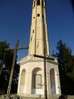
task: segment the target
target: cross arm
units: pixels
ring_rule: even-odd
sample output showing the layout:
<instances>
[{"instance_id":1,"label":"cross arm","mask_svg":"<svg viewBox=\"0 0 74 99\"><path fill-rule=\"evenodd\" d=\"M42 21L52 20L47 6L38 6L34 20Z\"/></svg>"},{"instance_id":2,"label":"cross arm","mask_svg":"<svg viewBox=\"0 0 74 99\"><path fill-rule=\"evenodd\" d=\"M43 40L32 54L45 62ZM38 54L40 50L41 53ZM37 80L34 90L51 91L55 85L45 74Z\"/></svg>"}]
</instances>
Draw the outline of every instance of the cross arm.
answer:
<instances>
[{"instance_id":1,"label":"cross arm","mask_svg":"<svg viewBox=\"0 0 74 99\"><path fill-rule=\"evenodd\" d=\"M54 58L48 57L41 56L39 55L35 55L34 53L34 57L44 58L50 60L54 60Z\"/></svg>"},{"instance_id":2,"label":"cross arm","mask_svg":"<svg viewBox=\"0 0 74 99\"><path fill-rule=\"evenodd\" d=\"M17 50L28 49L30 47L28 46L21 46L23 47L15 48L5 48L5 51L12 50Z\"/></svg>"}]
</instances>

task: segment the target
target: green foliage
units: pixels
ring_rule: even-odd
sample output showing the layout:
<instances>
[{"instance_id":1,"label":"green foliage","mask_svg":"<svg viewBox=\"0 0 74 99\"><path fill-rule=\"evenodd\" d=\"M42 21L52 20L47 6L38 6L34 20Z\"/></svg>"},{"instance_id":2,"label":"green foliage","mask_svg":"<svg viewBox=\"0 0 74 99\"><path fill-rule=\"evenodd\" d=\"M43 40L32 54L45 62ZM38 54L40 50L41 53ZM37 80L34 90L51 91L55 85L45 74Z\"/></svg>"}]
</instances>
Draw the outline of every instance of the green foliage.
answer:
<instances>
[{"instance_id":1,"label":"green foliage","mask_svg":"<svg viewBox=\"0 0 74 99\"><path fill-rule=\"evenodd\" d=\"M73 57L72 52L70 48L68 47L67 46L67 45L60 40L57 45L57 51L58 49L57 56L58 58L60 71L62 71L66 73L66 76L72 77L73 80L74 78L74 74L73 76L74 68L74 60L73 62L74 58L74 55Z\"/></svg>"},{"instance_id":2,"label":"green foliage","mask_svg":"<svg viewBox=\"0 0 74 99\"><path fill-rule=\"evenodd\" d=\"M0 60L3 60L4 53L5 53L4 49L7 48L9 48L9 45L6 41L2 42L4 41L0 41Z\"/></svg>"},{"instance_id":3,"label":"green foliage","mask_svg":"<svg viewBox=\"0 0 74 99\"><path fill-rule=\"evenodd\" d=\"M72 87L73 89L74 77L74 55L73 57L72 52L70 48L71 47L69 47L64 43L63 43L61 39L57 44L57 53L53 56L57 56L58 58L59 67L60 77L61 87L63 95L64 94L72 94L73 92Z\"/></svg>"},{"instance_id":4,"label":"green foliage","mask_svg":"<svg viewBox=\"0 0 74 99\"><path fill-rule=\"evenodd\" d=\"M5 48L9 48L9 42L8 44L5 40L4 43L2 40L0 43L0 59L3 63L4 65L5 63L6 68L11 68L13 57L13 52L11 51L5 51Z\"/></svg>"},{"instance_id":5,"label":"green foliage","mask_svg":"<svg viewBox=\"0 0 74 99\"><path fill-rule=\"evenodd\" d=\"M0 71L2 72L0 73L0 94L2 94L2 93L6 93L7 90L7 87L8 87L9 77L10 76L11 66L12 66L13 56L14 55L14 52L13 51L5 51L5 48L9 48L9 43L6 42L6 41L0 41L0 60L2 62L2 64L0 64ZM13 76L12 88L14 84L15 87L14 90L14 91L17 85L18 72L19 72L19 65L17 65L17 63L15 61L14 76ZM13 92L13 89L12 92ZM17 57L16 57L17 58ZM17 60L17 59L16 59Z\"/></svg>"},{"instance_id":6,"label":"green foliage","mask_svg":"<svg viewBox=\"0 0 74 99\"><path fill-rule=\"evenodd\" d=\"M68 64L67 62L68 69L67 76L69 76L74 82L74 56L72 56L70 60L69 65Z\"/></svg>"}]
</instances>

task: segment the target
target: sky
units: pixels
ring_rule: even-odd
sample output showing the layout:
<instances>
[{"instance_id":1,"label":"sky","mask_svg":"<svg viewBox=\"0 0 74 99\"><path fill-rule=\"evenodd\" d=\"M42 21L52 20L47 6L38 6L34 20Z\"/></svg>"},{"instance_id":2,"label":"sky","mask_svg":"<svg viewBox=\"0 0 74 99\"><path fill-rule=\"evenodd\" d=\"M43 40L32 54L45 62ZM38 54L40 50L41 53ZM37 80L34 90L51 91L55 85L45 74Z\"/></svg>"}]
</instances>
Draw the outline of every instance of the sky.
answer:
<instances>
[{"instance_id":1,"label":"sky","mask_svg":"<svg viewBox=\"0 0 74 99\"><path fill-rule=\"evenodd\" d=\"M32 10L32 0L0 0L0 41L4 41L6 40L9 44L10 42L10 47L15 47L16 40L19 39L19 47L22 46L24 46L29 45L30 31L31 22ZM56 51L56 49L57 43L60 39L61 40L69 46L72 50L72 54L74 55L74 15L72 6L71 1L72 0L46 0L46 13L47 19L48 31L48 35L50 46L50 52L51 54L53 49L55 53ZM20 59L26 55L27 55L28 50L27 52L27 50L20 50L22 51L18 51L18 61L20 61Z\"/></svg>"}]
</instances>

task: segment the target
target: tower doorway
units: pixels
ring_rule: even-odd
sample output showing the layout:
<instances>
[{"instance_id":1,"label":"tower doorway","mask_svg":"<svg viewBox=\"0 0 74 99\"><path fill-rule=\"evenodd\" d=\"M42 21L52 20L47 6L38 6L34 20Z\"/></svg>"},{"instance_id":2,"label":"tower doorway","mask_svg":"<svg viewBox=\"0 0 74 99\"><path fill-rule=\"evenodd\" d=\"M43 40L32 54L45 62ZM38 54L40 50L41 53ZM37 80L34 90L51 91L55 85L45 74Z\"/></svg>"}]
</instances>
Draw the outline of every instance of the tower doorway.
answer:
<instances>
[{"instance_id":1,"label":"tower doorway","mask_svg":"<svg viewBox=\"0 0 74 99\"><path fill-rule=\"evenodd\" d=\"M32 73L32 86L33 92L31 93L36 94L37 94L38 90L42 89L42 76L41 69L39 68L35 68Z\"/></svg>"}]
</instances>

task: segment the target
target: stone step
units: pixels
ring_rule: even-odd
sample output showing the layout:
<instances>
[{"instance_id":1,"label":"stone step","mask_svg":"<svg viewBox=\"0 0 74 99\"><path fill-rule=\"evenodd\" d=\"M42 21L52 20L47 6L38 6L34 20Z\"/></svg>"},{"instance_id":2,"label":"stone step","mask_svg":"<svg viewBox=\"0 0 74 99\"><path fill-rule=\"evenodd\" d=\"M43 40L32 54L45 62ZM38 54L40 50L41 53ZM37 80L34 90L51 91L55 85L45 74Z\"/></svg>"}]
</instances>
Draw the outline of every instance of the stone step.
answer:
<instances>
[{"instance_id":1,"label":"stone step","mask_svg":"<svg viewBox=\"0 0 74 99\"><path fill-rule=\"evenodd\" d=\"M11 99L43 99L45 98L35 97L23 97L15 95L11 95L10 98ZM48 99L59 99L59 95L51 95L53 96L50 95ZM8 95L2 95L1 94L0 99L8 99L7 96ZM68 95L68 99L74 99L74 96L72 96Z\"/></svg>"}]
</instances>

